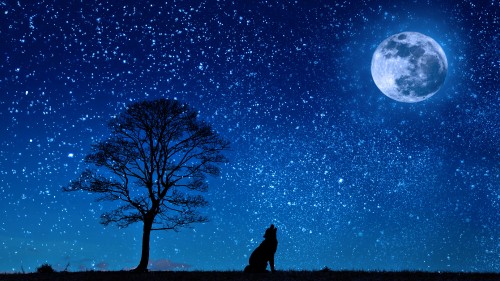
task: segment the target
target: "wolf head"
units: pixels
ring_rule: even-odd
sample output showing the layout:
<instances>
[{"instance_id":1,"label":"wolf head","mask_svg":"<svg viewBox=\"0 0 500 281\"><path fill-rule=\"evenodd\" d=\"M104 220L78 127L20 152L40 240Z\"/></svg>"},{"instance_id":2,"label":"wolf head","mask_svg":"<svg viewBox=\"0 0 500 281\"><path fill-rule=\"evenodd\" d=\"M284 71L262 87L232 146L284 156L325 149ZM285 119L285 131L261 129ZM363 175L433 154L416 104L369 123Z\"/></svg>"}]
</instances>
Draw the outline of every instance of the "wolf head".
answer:
<instances>
[{"instance_id":1,"label":"wolf head","mask_svg":"<svg viewBox=\"0 0 500 281\"><path fill-rule=\"evenodd\" d=\"M267 239L276 239L277 227L276 229L272 223L271 225L266 231L263 237Z\"/></svg>"}]
</instances>

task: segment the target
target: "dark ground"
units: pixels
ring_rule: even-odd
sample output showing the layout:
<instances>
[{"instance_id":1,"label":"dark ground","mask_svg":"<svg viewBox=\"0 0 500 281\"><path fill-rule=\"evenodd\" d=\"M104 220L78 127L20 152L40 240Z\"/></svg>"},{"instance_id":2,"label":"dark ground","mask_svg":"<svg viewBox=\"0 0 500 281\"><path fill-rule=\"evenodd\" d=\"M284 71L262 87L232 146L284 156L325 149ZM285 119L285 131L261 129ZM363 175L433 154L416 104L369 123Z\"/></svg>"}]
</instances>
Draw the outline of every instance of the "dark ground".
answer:
<instances>
[{"instance_id":1,"label":"dark ground","mask_svg":"<svg viewBox=\"0 0 500 281\"><path fill-rule=\"evenodd\" d=\"M275 273L257 274L247 274L238 271L206 272L201 271L185 272L160 272L136 273L121 271L123 272L72 272L50 273L40 274L36 273L26 274L0 274L0 280L16 280L39 281L52 280L57 281L61 280L88 281L114 280L119 281L137 281L141 280L150 281L158 281L173 280L177 281L192 280L215 280L220 281L239 280L243 281L250 280L262 281L269 280L295 280L306 281L310 280L319 281L324 280L347 281L384 281L388 280L393 281L467 281L471 280L484 281L500 281L500 273L440 273L418 272L374 272L352 271L280 271Z\"/></svg>"}]
</instances>

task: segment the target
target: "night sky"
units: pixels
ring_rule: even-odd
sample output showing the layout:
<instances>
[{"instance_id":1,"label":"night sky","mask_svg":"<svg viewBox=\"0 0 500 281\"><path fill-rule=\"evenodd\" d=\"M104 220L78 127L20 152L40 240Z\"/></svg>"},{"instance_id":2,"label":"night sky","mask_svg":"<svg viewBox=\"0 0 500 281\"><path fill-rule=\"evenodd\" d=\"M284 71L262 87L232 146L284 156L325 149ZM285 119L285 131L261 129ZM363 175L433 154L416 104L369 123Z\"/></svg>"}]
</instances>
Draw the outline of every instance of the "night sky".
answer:
<instances>
[{"instance_id":1,"label":"night sky","mask_svg":"<svg viewBox=\"0 0 500 281\"><path fill-rule=\"evenodd\" d=\"M253 249L261 242L265 229L273 222L278 229L277 270L357 269L366 270L500 271L500 128L499 71L500 67L499 24L500 3L496 0L468 1L169 1L103 1L50 0L44 1L0 1L0 201L0 272L32 272L43 263L49 263L57 270L117 270L134 268L140 260L142 224L136 224L124 229L99 224L99 215L113 205L94 202L94 194L61 192L65 186L88 166L83 160L92 143L108 137L107 121L133 102L163 98L179 99L199 111L200 116L233 144L219 178L211 178L206 199L212 204L204 210L211 221L180 232L152 232L150 269L243 270ZM450 67L441 91L426 101L411 104L397 102L381 94L370 76L371 57L378 44L391 35L405 31L419 32L434 38L445 51Z\"/></svg>"}]
</instances>

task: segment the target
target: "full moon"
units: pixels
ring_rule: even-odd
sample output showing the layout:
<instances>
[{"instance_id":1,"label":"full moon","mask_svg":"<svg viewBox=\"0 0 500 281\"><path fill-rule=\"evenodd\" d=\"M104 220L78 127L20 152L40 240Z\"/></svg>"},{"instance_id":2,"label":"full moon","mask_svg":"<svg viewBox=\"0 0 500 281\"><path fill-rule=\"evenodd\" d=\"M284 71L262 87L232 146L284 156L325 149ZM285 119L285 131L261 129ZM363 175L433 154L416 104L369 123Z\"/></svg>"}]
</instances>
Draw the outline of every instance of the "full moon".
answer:
<instances>
[{"instance_id":1,"label":"full moon","mask_svg":"<svg viewBox=\"0 0 500 281\"><path fill-rule=\"evenodd\" d=\"M371 72L373 80L382 93L391 98L400 102L413 103L422 101L431 97L440 89L444 82L447 74L448 64L444 51L436 41L426 35L416 32L403 32L391 36L386 39L378 46L373 55L371 65Z\"/></svg>"}]
</instances>

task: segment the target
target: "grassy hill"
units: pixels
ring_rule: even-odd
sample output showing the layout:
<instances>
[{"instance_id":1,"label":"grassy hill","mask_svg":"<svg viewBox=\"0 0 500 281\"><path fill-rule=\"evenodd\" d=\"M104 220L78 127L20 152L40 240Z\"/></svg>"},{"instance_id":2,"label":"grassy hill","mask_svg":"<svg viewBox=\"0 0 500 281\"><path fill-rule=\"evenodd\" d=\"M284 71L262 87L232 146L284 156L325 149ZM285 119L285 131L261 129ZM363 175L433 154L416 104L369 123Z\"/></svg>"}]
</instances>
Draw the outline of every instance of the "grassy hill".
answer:
<instances>
[{"instance_id":1,"label":"grassy hill","mask_svg":"<svg viewBox=\"0 0 500 281\"><path fill-rule=\"evenodd\" d=\"M319 281L324 280L347 281L439 281L468 281L472 280L483 281L500 281L500 274L496 273L450 273L412 272L408 271L400 272L375 272L353 271L279 271L275 273L257 274L247 274L237 271L215 271L211 272L203 271L181 272L177 271L173 272L160 272L136 273L121 271L119 272L70 272L48 273L12 274L0 274L0 280L15 280L38 281L50 280L57 281L61 280L86 281L102 281L106 280L125 281L158 281L173 280L177 281L194 280L215 280L220 281L239 280L243 281L250 280L260 281L271 280L276 280Z\"/></svg>"}]
</instances>

